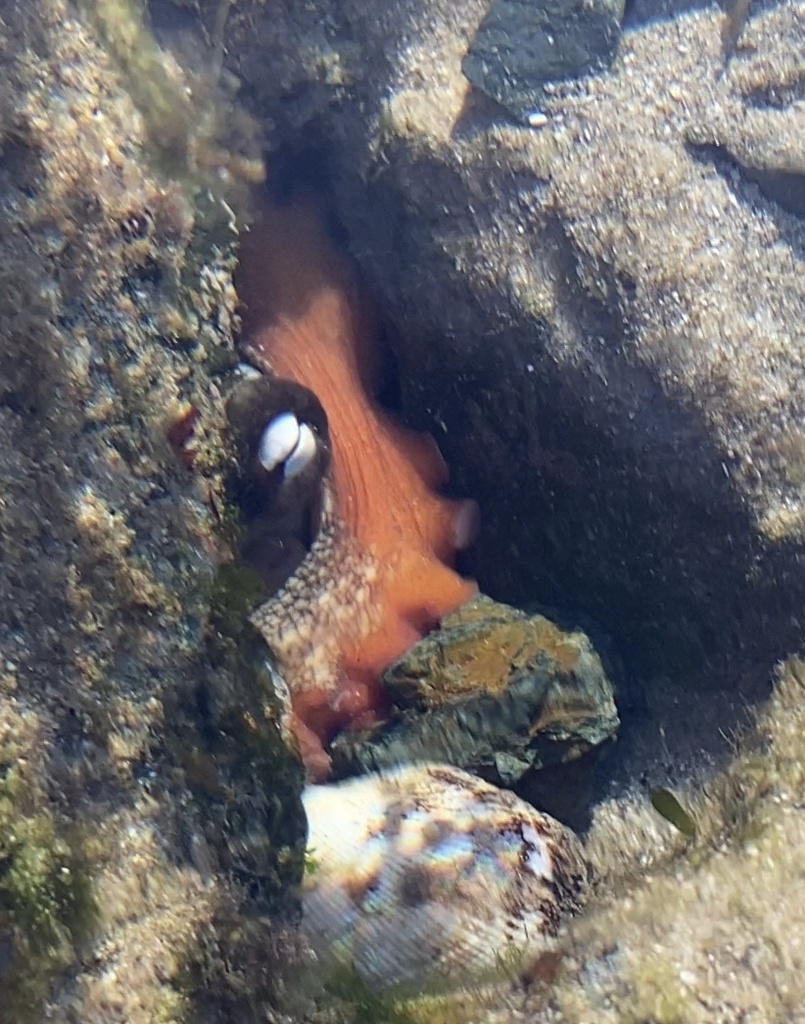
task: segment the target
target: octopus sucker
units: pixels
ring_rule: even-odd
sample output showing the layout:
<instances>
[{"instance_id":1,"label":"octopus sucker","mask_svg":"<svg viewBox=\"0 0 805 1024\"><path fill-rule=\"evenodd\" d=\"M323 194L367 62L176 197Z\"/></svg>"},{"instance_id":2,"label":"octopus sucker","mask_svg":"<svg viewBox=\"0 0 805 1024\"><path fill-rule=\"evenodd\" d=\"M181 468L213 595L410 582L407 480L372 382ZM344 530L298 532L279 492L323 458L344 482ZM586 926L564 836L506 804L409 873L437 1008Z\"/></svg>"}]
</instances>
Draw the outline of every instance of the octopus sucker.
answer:
<instances>
[{"instance_id":1,"label":"octopus sucker","mask_svg":"<svg viewBox=\"0 0 805 1024\"><path fill-rule=\"evenodd\" d=\"M587 894L588 868L579 839L567 828L514 795L447 765L420 764L324 786L308 786L303 796L308 822L308 852L312 867L303 881L302 927L323 965L351 969L373 990L395 989L410 992L472 984L553 949L558 931L565 917L580 908Z\"/></svg>"},{"instance_id":2,"label":"octopus sucker","mask_svg":"<svg viewBox=\"0 0 805 1024\"><path fill-rule=\"evenodd\" d=\"M246 380L233 403L241 421L247 420L251 466L262 465L267 506L274 501L286 516L295 505L284 496L293 487L304 523L313 523L310 551L273 597L255 612L254 621L277 656L290 691L300 744L311 777L322 778L328 769L324 749L335 733L350 725L366 725L385 713L387 703L377 678L390 663L477 591L475 585L451 568L456 550L470 542L475 521L474 502L450 500L436 492L448 473L434 440L399 425L373 398L381 362L378 352L379 320L348 255L331 240L315 200L302 199L285 206L266 203L259 220L243 239L237 286L242 305L244 353L266 375L262 381ZM301 407L306 393L320 403L321 414L310 421ZM280 388L291 381L301 392L286 402ZM297 456L291 473L285 454Z\"/></svg>"}]
</instances>

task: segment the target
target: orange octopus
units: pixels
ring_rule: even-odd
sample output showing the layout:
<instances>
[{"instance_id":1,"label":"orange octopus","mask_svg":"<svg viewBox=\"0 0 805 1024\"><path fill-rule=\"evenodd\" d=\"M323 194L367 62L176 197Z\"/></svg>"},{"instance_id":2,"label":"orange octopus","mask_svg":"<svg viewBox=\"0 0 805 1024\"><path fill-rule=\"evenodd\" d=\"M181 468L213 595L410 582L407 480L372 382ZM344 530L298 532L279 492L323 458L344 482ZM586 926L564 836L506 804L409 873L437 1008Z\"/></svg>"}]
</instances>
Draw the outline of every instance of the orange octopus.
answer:
<instances>
[{"instance_id":1,"label":"orange octopus","mask_svg":"<svg viewBox=\"0 0 805 1024\"><path fill-rule=\"evenodd\" d=\"M371 303L360 287L353 262L331 239L315 200L304 199L285 206L267 204L260 219L243 240L237 288L242 305L244 347L248 359L273 379L291 380L316 395L327 418L311 428L318 444L329 443L327 468L322 482L317 531L308 552L276 593L252 617L278 659L290 691L295 731L309 776L320 781L330 773L326 745L343 727L366 725L383 715L387 703L378 678L389 664L473 594L477 587L451 569L454 553L472 540L475 505L441 497L436 490L446 479L446 468L433 439L398 425L374 398L378 361L379 323Z\"/></svg>"}]
</instances>

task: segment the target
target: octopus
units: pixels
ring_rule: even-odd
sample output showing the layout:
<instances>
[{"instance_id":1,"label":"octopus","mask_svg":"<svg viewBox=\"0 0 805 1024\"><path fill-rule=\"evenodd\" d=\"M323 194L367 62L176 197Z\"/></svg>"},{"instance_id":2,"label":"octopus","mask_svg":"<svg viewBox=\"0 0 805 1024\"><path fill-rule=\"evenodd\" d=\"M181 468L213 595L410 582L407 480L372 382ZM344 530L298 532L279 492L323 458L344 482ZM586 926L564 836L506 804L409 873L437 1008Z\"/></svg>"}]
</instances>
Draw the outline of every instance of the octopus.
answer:
<instances>
[{"instance_id":1,"label":"octopus","mask_svg":"<svg viewBox=\"0 0 805 1024\"><path fill-rule=\"evenodd\" d=\"M448 474L434 439L401 426L375 399L381 367L378 315L360 283L354 264L333 239L315 199L303 198L286 205L266 203L259 220L243 239L237 288L242 305L244 358L262 373L241 383L229 401L230 418L242 440L256 522L270 508L271 536L252 539L252 561L280 563L280 586L252 617L276 657L291 695L293 727L310 779L322 781L329 774L328 744L342 729L367 726L384 715L389 702L378 679L385 668L476 592L476 585L453 571L454 554L473 539L477 514L474 502L450 500L438 493Z\"/></svg>"}]
</instances>

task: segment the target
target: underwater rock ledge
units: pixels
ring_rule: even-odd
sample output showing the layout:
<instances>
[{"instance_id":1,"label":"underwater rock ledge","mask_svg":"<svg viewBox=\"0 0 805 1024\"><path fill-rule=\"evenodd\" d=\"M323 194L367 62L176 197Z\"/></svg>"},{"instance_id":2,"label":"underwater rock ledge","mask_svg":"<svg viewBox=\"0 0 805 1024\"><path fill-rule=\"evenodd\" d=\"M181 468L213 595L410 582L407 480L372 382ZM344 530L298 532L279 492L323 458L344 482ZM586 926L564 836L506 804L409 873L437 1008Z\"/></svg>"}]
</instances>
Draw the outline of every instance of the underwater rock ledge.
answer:
<instances>
[{"instance_id":1,"label":"underwater rock ledge","mask_svg":"<svg viewBox=\"0 0 805 1024\"><path fill-rule=\"evenodd\" d=\"M805 531L801 431L805 369L802 219L758 188L744 166L791 173L803 166L800 55L805 31L797 2L765 3L752 12L736 54L724 65L721 11L672 6L659 13L648 0L634 4L612 68L574 83L551 83L541 129L524 128L470 87L460 67L489 5L478 0L456 7L447 0L362 6L322 3L272 19L252 8L256 26L250 39L236 16L232 24L232 66L254 91L274 143L328 165L336 205L356 255L394 327L405 414L415 426L433 429L449 463L459 468L456 487L479 498L486 531L471 570L485 591L511 603L584 608L614 637L633 671L649 677L669 673L689 686L737 685L754 698L765 695L771 665L799 643L799 612L805 593Z\"/></svg>"}]
</instances>

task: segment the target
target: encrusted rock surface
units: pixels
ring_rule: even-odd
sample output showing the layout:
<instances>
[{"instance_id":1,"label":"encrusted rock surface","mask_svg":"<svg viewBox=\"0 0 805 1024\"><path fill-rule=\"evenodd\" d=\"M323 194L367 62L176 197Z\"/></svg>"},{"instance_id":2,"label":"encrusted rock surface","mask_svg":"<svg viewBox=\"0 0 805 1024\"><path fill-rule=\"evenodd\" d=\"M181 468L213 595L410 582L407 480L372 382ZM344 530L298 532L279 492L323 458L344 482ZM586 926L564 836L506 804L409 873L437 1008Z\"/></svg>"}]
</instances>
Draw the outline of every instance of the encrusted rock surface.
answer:
<instances>
[{"instance_id":1,"label":"encrusted rock surface","mask_svg":"<svg viewBox=\"0 0 805 1024\"><path fill-rule=\"evenodd\" d=\"M441 760L475 773L495 784L513 788L532 770L576 759L615 735L619 724L611 684L588 637L578 630L564 631L542 615L528 615L480 595L443 619L440 628L418 643L388 668L382 679L396 709L388 721L369 733L343 734L333 743L333 765L336 775L387 768L408 761Z\"/></svg>"},{"instance_id":2,"label":"encrusted rock surface","mask_svg":"<svg viewBox=\"0 0 805 1024\"><path fill-rule=\"evenodd\" d=\"M543 129L529 131L469 88L460 65L488 5L411 1L368 8L353 2L254 18L254 49L234 21L232 57L282 140L328 154L338 205L355 250L397 330L405 412L420 426L430 427L458 472L457 487L479 499L485 524L475 568L483 589L499 599L584 607L617 637L631 667L644 674L672 673L690 685L751 683L800 639L800 610L805 594L803 476L803 223L742 168L778 169L795 189L803 174L803 13L797 2L755 5L731 58L724 63L721 11L641 1L631 6L617 58L609 72L553 88Z\"/></svg>"},{"instance_id":3,"label":"encrusted rock surface","mask_svg":"<svg viewBox=\"0 0 805 1024\"><path fill-rule=\"evenodd\" d=\"M230 63L242 76L275 144L327 157L338 212L395 328L404 410L415 426L433 430L457 475L457 488L480 499L484 524L475 567L482 589L514 604L530 600L586 609L616 637L635 688L630 697L662 710L656 747L673 771L681 734L715 735L736 720L714 714L729 701L766 694L773 660L800 646L805 577L803 458L805 305L802 219L805 20L799 2L759 2L732 26L719 8L646 0L630 4L618 53L609 73L553 89L542 128L528 131L469 88L460 68L489 4L417 0L378 5L322 2L267 12L247 2L230 11ZM703 795L680 785L679 794L698 824L693 844L653 811L638 786L599 805L588 842L601 876L601 901L571 932L571 958L535 968L528 988L482 1010L470 1003L465 1019L500 1022L594 1020L795 1021L802 1005L801 853L801 670L789 667L755 738ZM725 702L707 704L707 686L721 687Z\"/></svg>"},{"instance_id":4,"label":"encrusted rock surface","mask_svg":"<svg viewBox=\"0 0 805 1024\"><path fill-rule=\"evenodd\" d=\"M611 72L552 92L542 130L521 129L469 89L460 65L488 6L482 2L261 4L179 4L188 24L203 12L213 69L225 51L273 144L326 152L340 217L397 330L404 409L415 425L435 430L463 491L479 498L486 525L474 570L497 597L586 607L618 637L633 677L671 673L677 695L706 682L763 691L772 659L801 642L803 523L803 228L798 205L803 172L803 10L795 1L757 4L725 65L720 11L637 0ZM147 124L126 93L147 104L149 78L97 43L98 20L64 0L7 0L0 8L0 433L0 668L0 972L4 1013L62 1022L271 1020L285 954L273 927L238 915L244 889L270 904L299 873L297 777L285 758L248 645L236 644L247 588L235 578L219 588L218 613L209 610L219 546L197 484L165 442L165 429L193 403L201 409L199 472L214 496L220 412L212 365L232 360L231 232L215 198L189 202L211 164L183 140L183 100ZM563 963L539 963L526 983L465 1016L494 1022L591 1020L794 1021L802 1006L802 666L790 662L753 741L705 792L679 791L698 828L693 844L656 815L638 791L600 804L586 845L600 875L600 899L570 933ZM662 726L684 730L692 712L682 699ZM398 1019L397 1010L371 1006L369 1020ZM118 23L127 3L99 4ZM194 153L189 183L172 178ZM177 65L160 82L185 84ZM303 992L293 1011L311 1012Z\"/></svg>"},{"instance_id":5,"label":"encrusted rock surface","mask_svg":"<svg viewBox=\"0 0 805 1024\"><path fill-rule=\"evenodd\" d=\"M581 5L571 0L495 0L477 29L462 63L462 70L469 81L503 106L526 124L540 123L544 117L541 108L546 96L542 86L608 66L616 51L620 35L620 24L624 11L624 0L602 0Z\"/></svg>"},{"instance_id":6,"label":"encrusted rock surface","mask_svg":"<svg viewBox=\"0 0 805 1024\"><path fill-rule=\"evenodd\" d=\"M536 1021L542 1024L587 1020L613 1024L626 1020L700 1024L802 1020L805 997L802 981L805 958L805 927L800 907L805 896L800 866L805 846L805 820L802 809L805 666L793 658L781 668L773 698L759 716L756 726L740 745L728 770L703 789L682 796L698 830L692 843L656 814L645 799L606 801L598 809L586 846L599 876L603 900L574 930L557 983L550 989L537 976L529 992L514 992L485 1017L490 1024Z\"/></svg>"},{"instance_id":7,"label":"encrusted rock surface","mask_svg":"<svg viewBox=\"0 0 805 1024\"><path fill-rule=\"evenodd\" d=\"M230 1019L267 995L273 983L264 974L279 940L264 923L234 925L244 893L276 908L293 905L290 884L301 876L301 774L266 712L271 707L260 663L265 653L237 643L247 607L218 571L226 552L212 509L222 509L219 484L223 413L213 374L234 360L233 228L222 198L190 184L198 169L184 162L176 176L155 171L157 141L128 94L125 69L100 45L89 10L63 0L7 0L0 7L0 703L0 1020L143 1024ZM190 473L165 436L193 404L198 409L196 471ZM260 962L235 954L248 931L261 950ZM126 31L127 4L107 4L120 29ZM196 122L182 119L180 103L174 128L190 138Z\"/></svg>"}]
</instances>

